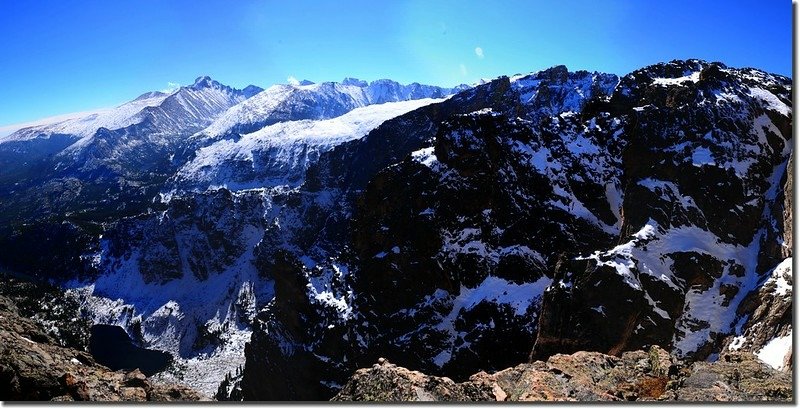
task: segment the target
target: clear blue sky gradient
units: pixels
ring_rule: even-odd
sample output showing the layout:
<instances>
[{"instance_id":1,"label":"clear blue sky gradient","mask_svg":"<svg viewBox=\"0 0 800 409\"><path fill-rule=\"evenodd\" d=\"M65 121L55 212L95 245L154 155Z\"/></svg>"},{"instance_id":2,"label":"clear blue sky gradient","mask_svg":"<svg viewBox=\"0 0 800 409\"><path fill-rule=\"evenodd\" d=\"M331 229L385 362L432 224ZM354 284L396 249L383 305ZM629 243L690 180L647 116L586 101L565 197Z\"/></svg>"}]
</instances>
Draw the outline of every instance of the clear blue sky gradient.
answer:
<instances>
[{"instance_id":1,"label":"clear blue sky gradient","mask_svg":"<svg viewBox=\"0 0 800 409\"><path fill-rule=\"evenodd\" d=\"M168 83L189 84L198 76L207 75L233 86L285 84L289 76L316 81L338 81L347 76L370 80L382 78L449 86L501 75L535 71L563 63L572 70L583 69L624 74L645 65L674 59L697 58L722 62L735 67L749 66L791 76L792 12L789 0L599 1L595 0L389 1L139 0L134 1L0 0L0 126L54 115L117 105L146 91L167 89ZM482 58L476 52L476 46L483 50Z\"/></svg>"}]
</instances>

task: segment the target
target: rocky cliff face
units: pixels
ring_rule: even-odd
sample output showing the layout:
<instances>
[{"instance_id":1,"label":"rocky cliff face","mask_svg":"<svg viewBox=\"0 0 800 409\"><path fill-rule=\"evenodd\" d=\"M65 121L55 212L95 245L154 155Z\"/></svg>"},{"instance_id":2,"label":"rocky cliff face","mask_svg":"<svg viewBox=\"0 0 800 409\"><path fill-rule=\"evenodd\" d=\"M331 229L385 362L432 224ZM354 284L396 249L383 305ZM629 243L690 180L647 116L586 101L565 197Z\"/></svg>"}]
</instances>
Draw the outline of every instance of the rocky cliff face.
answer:
<instances>
[{"instance_id":1,"label":"rocky cliff face","mask_svg":"<svg viewBox=\"0 0 800 409\"><path fill-rule=\"evenodd\" d=\"M792 335L792 287L793 283L792 268L792 257L785 260L769 273L760 289L749 294L738 307L737 314L743 317L738 335L730 337L725 340L724 349L730 351L748 351L758 355L761 359L776 368L786 371L791 371L793 358Z\"/></svg>"},{"instance_id":2,"label":"rocky cliff face","mask_svg":"<svg viewBox=\"0 0 800 409\"><path fill-rule=\"evenodd\" d=\"M783 206L782 205L784 223L783 228L783 246L782 253L783 257L791 257L793 253L793 173L794 175L793 166L793 151L791 152L785 176L785 181L782 194L784 199Z\"/></svg>"},{"instance_id":3,"label":"rocky cliff face","mask_svg":"<svg viewBox=\"0 0 800 409\"><path fill-rule=\"evenodd\" d=\"M791 401L793 396L790 374L772 369L748 353L726 353L715 363L698 362L686 365L676 359L657 346L645 351L631 351L615 356L592 352L577 352L570 355L556 354L546 360L520 365L491 374L479 372L460 384L448 378L430 376L398 366L382 359L370 368L359 369L332 400L339 401L629 401L715 402L724 401Z\"/></svg>"},{"instance_id":4,"label":"rocky cliff face","mask_svg":"<svg viewBox=\"0 0 800 409\"><path fill-rule=\"evenodd\" d=\"M790 85L787 78L693 60L654 65L617 79L595 74L569 74L558 68L531 76L499 80L460 94L439 105L397 118L360 140L337 147L311 168L300 191L315 195L335 193L334 204L320 210L325 221L313 252L275 254L270 269L277 274L275 300L257 316L260 324L246 350L247 362L241 384L244 399L319 399L334 393L347 372L383 356L401 365L461 381L480 370L498 370L527 359L586 350L614 355L656 344L688 359L716 358L728 337L741 335L749 313L744 300L762 287L766 276L784 259L786 167L792 150ZM401 125L418 131L402 139L387 132ZM583 99L571 101L569 90Z\"/></svg>"},{"instance_id":5,"label":"rocky cliff face","mask_svg":"<svg viewBox=\"0 0 800 409\"><path fill-rule=\"evenodd\" d=\"M683 355L707 356L741 318L735 309L771 268L782 260L783 217L770 211L784 201L779 196L791 148L791 114L787 82L747 71L728 70L718 65L690 62L645 68L626 76L602 110L613 111L627 105L629 110L623 114L622 165L623 198L621 202L619 235L615 247L576 257L587 264L566 269L563 285L553 286L546 296L534 355L544 357L556 351L595 349L615 353L649 344L670 345ZM764 100L757 96L769 89L776 93Z\"/></svg>"},{"instance_id":6,"label":"rocky cliff face","mask_svg":"<svg viewBox=\"0 0 800 409\"><path fill-rule=\"evenodd\" d=\"M351 269L358 268L358 258L350 246L340 244L350 242L357 197L374 174L423 144L425 140L435 136L438 123L451 115L484 108L493 101L506 101L500 96L509 91L508 81L500 81L452 98L442 103L425 107L384 123L365 138L341 145L321 157L319 163L309 169L305 186L290 195L283 210L284 217L291 217L290 223L280 222L281 230L275 232L275 239L262 241L257 250L257 261L264 270L270 271L275 283L275 298L259 314L252 341L245 350L245 355L255 363L246 367L241 384L245 399L316 399L334 394L341 382L365 354L372 343L362 334L366 330L375 331L376 327L369 328L370 321L362 321L365 328L355 329L352 324L360 320L351 304L356 295L352 283ZM293 245L285 246L287 238Z\"/></svg>"}]
</instances>

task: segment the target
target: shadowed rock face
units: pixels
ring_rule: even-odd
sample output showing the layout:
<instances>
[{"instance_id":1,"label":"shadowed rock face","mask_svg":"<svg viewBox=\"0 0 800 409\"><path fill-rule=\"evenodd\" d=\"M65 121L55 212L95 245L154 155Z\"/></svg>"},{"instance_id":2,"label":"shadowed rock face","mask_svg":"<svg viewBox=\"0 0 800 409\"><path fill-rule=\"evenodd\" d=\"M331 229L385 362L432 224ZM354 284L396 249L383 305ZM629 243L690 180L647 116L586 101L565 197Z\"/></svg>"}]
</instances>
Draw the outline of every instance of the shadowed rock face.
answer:
<instances>
[{"instance_id":1,"label":"shadowed rock face","mask_svg":"<svg viewBox=\"0 0 800 409\"><path fill-rule=\"evenodd\" d=\"M534 357L545 358L554 353L588 349L615 353L652 344L673 348L682 355L703 358L721 347L722 338L733 330L735 322L744 316L735 308L786 255L780 245L792 232L786 231L783 195L791 146L791 106L788 100L789 84L752 77L747 70L737 71L718 65L686 61L648 67L625 76L611 98L591 108L621 114L626 123L622 135L626 136L621 158L624 197L620 211L621 223L616 247L581 257L587 265L574 265L556 273L565 285L553 286L544 295ZM782 102L780 107L747 101L762 89L771 89ZM670 70L681 71L680 79L667 80ZM699 73L696 81L687 79L690 72ZM694 308L707 309L706 315L692 312Z\"/></svg>"},{"instance_id":2,"label":"shadowed rock face","mask_svg":"<svg viewBox=\"0 0 800 409\"><path fill-rule=\"evenodd\" d=\"M38 401L190 401L205 400L203 396L192 390L182 386L154 384L137 369L130 371L112 371L100 365L86 352L75 349L58 346L52 337L43 332L39 325L29 319L20 316L16 307L8 298L0 296L0 400L7 401L33 400Z\"/></svg>"},{"instance_id":3,"label":"shadowed rock face","mask_svg":"<svg viewBox=\"0 0 800 409\"><path fill-rule=\"evenodd\" d=\"M793 167L793 151L790 157L785 176L786 181L785 182L783 191L784 201L783 205L784 235L783 257L791 257L793 249Z\"/></svg>"},{"instance_id":4,"label":"shadowed rock face","mask_svg":"<svg viewBox=\"0 0 800 409\"><path fill-rule=\"evenodd\" d=\"M619 401L669 401L690 402L735 401L792 401L792 383L790 374L770 368L748 353L724 354L719 361L713 363L699 362L689 365L683 364L656 346L646 351L625 352L619 357L593 352L579 352L569 355L555 354L547 360L520 365L491 374L480 372L471 376L465 382L457 383L448 378L430 376L392 364L382 359L370 368L359 369L332 400L339 401Z\"/></svg>"},{"instance_id":5,"label":"shadowed rock face","mask_svg":"<svg viewBox=\"0 0 800 409\"><path fill-rule=\"evenodd\" d=\"M516 105L508 80L503 79L453 97L445 102L425 107L384 123L366 138L339 146L321 157L318 164L308 170L305 187L285 200L284 214L300 216L302 222L292 226L287 223L275 240L263 240L256 252L260 268L269 271L275 282L275 298L258 316L258 327L244 353L254 364L246 366L242 381L244 400L327 399L337 391L340 384L360 363L365 364L376 357L410 328L408 317L381 340L365 341L377 334L386 313L392 313L404 302L419 301L419 295L435 291L442 282L436 278L414 283L404 290L392 291L391 297L380 297L390 288L386 281L394 278L380 273L359 275L359 281L351 282L348 270L366 268L379 273L384 265L369 259L361 261L360 254L371 254L373 243L365 242L376 218L397 215L396 209L388 208L385 214L364 214L364 220L354 218L354 211L359 213L371 206L360 197L362 192L380 184L370 181L376 173L421 147L437 133L439 123L452 116L490 107L512 113ZM311 281L326 286L315 291L329 291L333 297L349 299L358 292L360 296L375 290L375 298L390 304L370 303L351 309L353 313L370 315L361 330L353 327L356 319L336 304L325 303L323 298L309 295ZM397 359L419 343L415 341L395 348L390 356ZM409 245L425 246L426 235L418 238L409 237ZM302 259L304 255L318 262L310 270ZM299 251L283 245L288 239L299 247ZM415 257L406 257L405 262L414 262ZM420 277L424 277L424 269L419 267ZM401 225L403 221L395 220L392 225ZM403 202L395 202L402 209ZM405 230L410 236L415 231ZM336 254L329 258L324 254Z\"/></svg>"}]
</instances>

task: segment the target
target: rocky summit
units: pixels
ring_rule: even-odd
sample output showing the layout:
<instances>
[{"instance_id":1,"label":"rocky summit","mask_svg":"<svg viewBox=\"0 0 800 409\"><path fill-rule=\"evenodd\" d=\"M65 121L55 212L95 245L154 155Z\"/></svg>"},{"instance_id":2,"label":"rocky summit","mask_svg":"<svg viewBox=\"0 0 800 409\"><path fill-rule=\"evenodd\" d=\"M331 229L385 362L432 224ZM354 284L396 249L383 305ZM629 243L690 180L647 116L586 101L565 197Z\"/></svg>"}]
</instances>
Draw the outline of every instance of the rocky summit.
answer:
<instances>
[{"instance_id":1,"label":"rocky summit","mask_svg":"<svg viewBox=\"0 0 800 409\"><path fill-rule=\"evenodd\" d=\"M715 363L697 362L685 365L658 347L653 347L648 350L631 351L615 356L594 352L578 352L568 355L556 354L546 360L523 364L491 374L480 372L459 383L445 377L430 376L392 364L382 358L370 368L359 369L332 400L341 401L384 401L388 402L411 401L673 401L685 402L738 401L792 401L792 375L774 369L759 361L753 354L737 352L723 355Z\"/></svg>"}]
</instances>

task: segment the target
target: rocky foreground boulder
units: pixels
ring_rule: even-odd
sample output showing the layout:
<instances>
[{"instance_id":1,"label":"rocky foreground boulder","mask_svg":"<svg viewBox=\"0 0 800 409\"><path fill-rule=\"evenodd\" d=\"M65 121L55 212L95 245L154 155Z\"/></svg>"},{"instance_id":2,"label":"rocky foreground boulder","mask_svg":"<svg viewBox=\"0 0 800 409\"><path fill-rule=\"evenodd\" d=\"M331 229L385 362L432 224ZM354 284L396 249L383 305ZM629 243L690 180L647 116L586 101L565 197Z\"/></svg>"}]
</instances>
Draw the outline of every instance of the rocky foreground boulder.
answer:
<instances>
[{"instance_id":1,"label":"rocky foreground boulder","mask_svg":"<svg viewBox=\"0 0 800 409\"><path fill-rule=\"evenodd\" d=\"M59 346L54 338L46 333L39 324L20 315L16 305L6 297L0 295L0 401L31 401L190 401L207 400L197 392L182 386L155 384L137 369L130 371L113 371L97 363L89 353L73 348Z\"/></svg>"},{"instance_id":2,"label":"rocky foreground boulder","mask_svg":"<svg viewBox=\"0 0 800 409\"><path fill-rule=\"evenodd\" d=\"M579 351L570 355L556 354L547 360L523 364L491 374L480 372L473 375L465 382L457 383L446 377L430 376L398 366L381 359L373 367L358 370L333 399L337 401L792 401L792 373L773 369L748 352L732 352L724 354L715 362L696 362L687 366L657 346L646 350L624 352L620 357L594 352Z\"/></svg>"}]
</instances>

